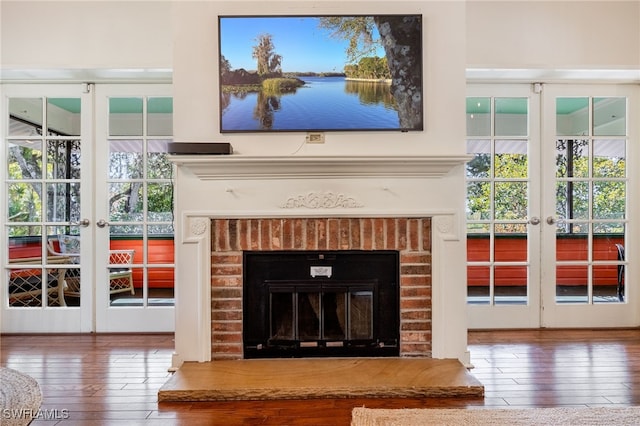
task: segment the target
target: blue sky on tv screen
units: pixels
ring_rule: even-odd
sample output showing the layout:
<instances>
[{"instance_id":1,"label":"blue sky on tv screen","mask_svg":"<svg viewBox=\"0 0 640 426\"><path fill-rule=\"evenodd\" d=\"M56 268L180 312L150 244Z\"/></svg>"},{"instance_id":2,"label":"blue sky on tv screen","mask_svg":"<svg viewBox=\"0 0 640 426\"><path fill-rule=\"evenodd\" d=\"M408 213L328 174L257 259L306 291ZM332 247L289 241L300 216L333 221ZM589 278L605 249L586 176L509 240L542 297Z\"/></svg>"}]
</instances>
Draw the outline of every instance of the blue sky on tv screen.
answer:
<instances>
[{"instance_id":1,"label":"blue sky on tv screen","mask_svg":"<svg viewBox=\"0 0 640 426\"><path fill-rule=\"evenodd\" d=\"M290 16L286 17L234 17L220 17L220 44L221 52L229 62L233 70L243 68L247 70L256 70L256 61L252 57L252 51L258 36L267 33L271 35L275 53L282 56L282 71L287 72L342 72L347 60L346 51L347 41L331 37L330 32L319 27L319 17ZM384 50L380 47L377 56L384 57ZM373 38L378 38L377 31Z\"/></svg>"}]
</instances>

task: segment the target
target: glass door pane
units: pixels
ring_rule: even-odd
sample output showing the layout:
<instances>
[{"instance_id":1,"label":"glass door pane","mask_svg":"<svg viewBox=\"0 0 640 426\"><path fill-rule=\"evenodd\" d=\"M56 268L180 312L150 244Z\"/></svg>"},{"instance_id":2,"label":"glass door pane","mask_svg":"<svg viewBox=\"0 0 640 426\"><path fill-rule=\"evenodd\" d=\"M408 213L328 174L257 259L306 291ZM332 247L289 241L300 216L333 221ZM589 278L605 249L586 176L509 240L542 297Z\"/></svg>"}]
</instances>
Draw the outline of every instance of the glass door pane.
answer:
<instances>
[{"instance_id":1,"label":"glass door pane","mask_svg":"<svg viewBox=\"0 0 640 426\"><path fill-rule=\"evenodd\" d=\"M528 304L528 298L528 212L529 174L528 98L517 98L470 97L467 101L467 117L468 129L467 152L474 157L467 165L467 212L468 254L468 302L474 304Z\"/></svg>"},{"instance_id":2,"label":"glass door pane","mask_svg":"<svg viewBox=\"0 0 640 426\"><path fill-rule=\"evenodd\" d=\"M626 158L626 99L618 97L557 97L556 102L556 241L556 303L622 303L626 297L623 286L624 276L617 273L622 268L624 259L619 254L618 247L625 247L625 235L627 187Z\"/></svg>"}]
</instances>

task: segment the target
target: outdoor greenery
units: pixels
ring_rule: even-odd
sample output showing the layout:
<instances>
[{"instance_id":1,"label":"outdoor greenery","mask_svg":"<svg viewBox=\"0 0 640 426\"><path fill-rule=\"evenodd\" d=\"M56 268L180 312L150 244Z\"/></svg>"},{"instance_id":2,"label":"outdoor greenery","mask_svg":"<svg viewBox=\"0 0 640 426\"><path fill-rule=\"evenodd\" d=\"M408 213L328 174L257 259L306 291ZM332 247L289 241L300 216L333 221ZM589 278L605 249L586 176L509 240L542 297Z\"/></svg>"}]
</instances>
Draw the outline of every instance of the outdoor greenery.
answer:
<instances>
[{"instance_id":1,"label":"outdoor greenery","mask_svg":"<svg viewBox=\"0 0 640 426\"><path fill-rule=\"evenodd\" d=\"M599 233L623 232L623 228L626 208L626 162L624 158L589 154L588 140L558 140L556 144L556 214L558 218L576 222L565 226L564 233L586 233L587 220L600 220L594 226L594 232ZM477 153L467 164L467 217L470 222L469 232L487 232L486 227L481 222L493 219L499 221L523 221L527 219L528 175L528 163L526 154L507 153L494 153L493 163L491 153ZM500 229L505 232L516 232L506 223ZM518 229L525 230L520 225Z\"/></svg>"},{"instance_id":2,"label":"outdoor greenery","mask_svg":"<svg viewBox=\"0 0 640 426\"><path fill-rule=\"evenodd\" d=\"M9 228L9 237L42 235L42 221L62 224L57 228L70 230L69 225L80 220L80 169L81 153L79 140L60 140L52 139L43 141L46 145L46 161L43 161L43 149L29 147L19 143L10 143L8 151L8 217L10 222L16 225ZM155 233L173 234L173 185L170 181L173 169L164 152L149 152L145 158L142 152L111 152L109 160L109 177L112 181L109 185L109 222L162 222L154 225ZM135 224L127 225L112 226L111 232L130 234L142 233L140 226ZM147 203L145 215L145 187ZM144 161L148 164L145 170Z\"/></svg>"}]
</instances>

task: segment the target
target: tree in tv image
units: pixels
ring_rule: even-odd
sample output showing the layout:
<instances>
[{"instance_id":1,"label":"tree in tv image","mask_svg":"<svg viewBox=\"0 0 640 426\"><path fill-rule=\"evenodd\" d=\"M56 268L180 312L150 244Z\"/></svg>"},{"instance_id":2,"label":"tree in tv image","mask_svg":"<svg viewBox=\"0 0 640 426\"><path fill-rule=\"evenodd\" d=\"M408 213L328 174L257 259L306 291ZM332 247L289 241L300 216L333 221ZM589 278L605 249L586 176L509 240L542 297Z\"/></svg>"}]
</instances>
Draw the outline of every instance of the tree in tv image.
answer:
<instances>
[{"instance_id":1,"label":"tree in tv image","mask_svg":"<svg viewBox=\"0 0 640 426\"><path fill-rule=\"evenodd\" d=\"M219 17L220 67L221 132L263 131L423 130L422 69L422 20L420 15L385 15L381 16L262 16L258 17L226 16Z\"/></svg>"}]
</instances>

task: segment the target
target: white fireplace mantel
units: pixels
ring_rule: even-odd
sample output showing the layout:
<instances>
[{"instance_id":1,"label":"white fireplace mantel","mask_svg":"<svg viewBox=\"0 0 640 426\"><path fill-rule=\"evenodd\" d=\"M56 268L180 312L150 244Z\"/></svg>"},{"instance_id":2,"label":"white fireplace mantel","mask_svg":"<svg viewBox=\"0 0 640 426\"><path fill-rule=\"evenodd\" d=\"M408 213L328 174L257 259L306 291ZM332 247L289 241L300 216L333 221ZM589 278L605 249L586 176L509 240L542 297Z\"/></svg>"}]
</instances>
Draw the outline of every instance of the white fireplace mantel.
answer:
<instances>
[{"instance_id":1,"label":"white fireplace mantel","mask_svg":"<svg viewBox=\"0 0 640 426\"><path fill-rule=\"evenodd\" d=\"M449 155L429 156L276 156L206 155L174 155L169 157L172 162L189 170L201 180L238 179L283 179L328 178L392 177L397 178L437 178L446 175L451 169L468 161L471 156L453 156Z\"/></svg>"},{"instance_id":2,"label":"white fireplace mantel","mask_svg":"<svg viewBox=\"0 0 640 426\"><path fill-rule=\"evenodd\" d=\"M466 272L465 247L464 196L466 188L464 166L472 157L464 154L459 155L325 156L300 155L282 156L255 156L233 154L229 155L171 155L168 159L177 166L175 179L176 191L176 349L172 362L175 369L185 361L210 361L211 354L211 220L221 218L283 218L332 217L349 218L372 217L431 217L433 221L432 254L432 356L439 358L457 358L466 364L470 363L466 337ZM286 202L310 194L314 195L333 194L356 200L352 203L321 204Z\"/></svg>"}]
</instances>

